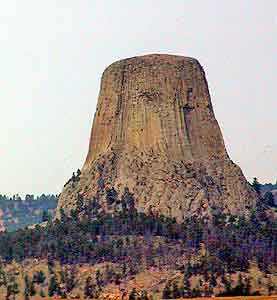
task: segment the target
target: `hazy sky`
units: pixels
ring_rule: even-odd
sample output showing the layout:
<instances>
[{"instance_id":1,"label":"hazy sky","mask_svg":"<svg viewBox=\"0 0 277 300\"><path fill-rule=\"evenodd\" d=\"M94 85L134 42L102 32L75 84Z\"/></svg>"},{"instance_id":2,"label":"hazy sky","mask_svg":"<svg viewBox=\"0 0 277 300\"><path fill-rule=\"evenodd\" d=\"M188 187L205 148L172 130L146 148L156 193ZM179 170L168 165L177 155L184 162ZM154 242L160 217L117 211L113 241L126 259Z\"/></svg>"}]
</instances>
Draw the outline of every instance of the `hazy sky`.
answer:
<instances>
[{"instance_id":1,"label":"hazy sky","mask_svg":"<svg viewBox=\"0 0 277 300\"><path fill-rule=\"evenodd\" d=\"M0 0L0 101L1 105L0 148L0 193L13 194L60 192L64 183L78 167L82 167L87 152L91 126L99 89L99 82L103 69L115 60L148 53L169 53L195 57L200 61L206 72L216 116L220 124L230 156L242 169L249 180L256 176L263 182L275 182L277 178L277 57L277 0L200 1L194 0L46 0Z\"/></svg>"}]
</instances>

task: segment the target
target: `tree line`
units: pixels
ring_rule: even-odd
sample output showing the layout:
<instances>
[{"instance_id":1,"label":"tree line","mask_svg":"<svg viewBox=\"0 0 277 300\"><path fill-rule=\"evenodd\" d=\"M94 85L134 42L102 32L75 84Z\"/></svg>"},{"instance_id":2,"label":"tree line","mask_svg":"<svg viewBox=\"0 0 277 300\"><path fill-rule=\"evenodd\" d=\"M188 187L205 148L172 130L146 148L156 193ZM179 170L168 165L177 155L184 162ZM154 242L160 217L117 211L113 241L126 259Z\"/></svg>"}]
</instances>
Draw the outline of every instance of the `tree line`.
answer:
<instances>
[{"instance_id":1,"label":"tree line","mask_svg":"<svg viewBox=\"0 0 277 300\"><path fill-rule=\"evenodd\" d=\"M219 213L208 219L194 216L186 219L181 223L172 218L155 214L151 210L147 213L139 212L135 206L134 196L126 187L121 198L115 189L106 190L106 205L111 208L111 212L103 210L97 196L87 202L80 194L76 195L77 205L68 215L62 210L60 211L61 219L50 222L44 227L38 225L33 229L24 229L11 233L7 232L0 234L0 254L5 264L15 260L19 262L27 258L47 259L50 270L55 260L59 261L62 266L86 263L93 265L103 262L119 265L115 271L97 279L87 278L86 293L96 294L100 292L100 288L112 280L118 282L149 268L166 266L172 269L181 270L184 274L183 286L177 288L180 296L187 294L194 295L200 292L189 288L190 276L201 275L209 284L206 293L210 292L215 280L209 274L214 274L215 278L221 278L226 284L226 293L234 293L240 288L232 287L225 275L240 272L247 272L251 261L256 261L259 269L265 273L270 273L272 265L276 262L277 237L276 233L277 226L276 221L268 218L262 207L258 207L251 215L249 219ZM63 293L56 277L52 275L49 282L49 289L58 295ZM191 263L192 258L196 256L203 245L209 254L197 262ZM172 293L176 296L176 283L172 282L166 287L164 294ZM240 289L247 292L246 282L242 281L243 285ZM74 281L71 277L65 276L65 280ZM187 258L182 261L182 257Z\"/></svg>"}]
</instances>

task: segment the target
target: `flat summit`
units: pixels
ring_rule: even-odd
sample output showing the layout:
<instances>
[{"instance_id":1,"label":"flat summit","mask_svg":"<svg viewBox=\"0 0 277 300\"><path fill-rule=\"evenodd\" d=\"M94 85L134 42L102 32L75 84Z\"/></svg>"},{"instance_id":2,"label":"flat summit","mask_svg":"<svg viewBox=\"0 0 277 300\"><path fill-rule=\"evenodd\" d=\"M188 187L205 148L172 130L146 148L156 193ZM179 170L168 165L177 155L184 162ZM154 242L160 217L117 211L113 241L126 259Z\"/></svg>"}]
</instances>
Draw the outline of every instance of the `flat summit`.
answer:
<instances>
[{"instance_id":1,"label":"flat summit","mask_svg":"<svg viewBox=\"0 0 277 300\"><path fill-rule=\"evenodd\" d=\"M194 215L208 216L215 213L226 213L236 215L248 214L251 208L255 208L258 197L256 193L248 183L239 167L231 161L227 153L221 132L213 110L207 82L203 69L196 59L180 56L153 54L125 59L112 64L103 73L97 107L94 118L87 157L78 179L69 181L65 186L60 196L58 206L58 217L60 207L67 213L76 208L78 197L82 196L87 204L96 197L103 209L111 209L107 202L107 192L116 191L120 197L126 187L134 194L135 204L138 210L146 212L150 211L176 218L178 220Z\"/></svg>"}]
</instances>

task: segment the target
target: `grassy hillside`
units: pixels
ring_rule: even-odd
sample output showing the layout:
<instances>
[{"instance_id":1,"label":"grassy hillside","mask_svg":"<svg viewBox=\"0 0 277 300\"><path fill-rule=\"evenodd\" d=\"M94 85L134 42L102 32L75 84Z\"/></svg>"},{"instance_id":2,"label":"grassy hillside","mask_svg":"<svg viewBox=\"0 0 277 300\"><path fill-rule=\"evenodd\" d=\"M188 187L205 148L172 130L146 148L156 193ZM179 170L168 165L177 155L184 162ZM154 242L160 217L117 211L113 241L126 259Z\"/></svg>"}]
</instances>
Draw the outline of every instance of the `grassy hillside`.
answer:
<instances>
[{"instance_id":1,"label":"grassy hillside","mask_svg":"<svg viewBox=\"0 0 277 300\"><path fill-rule=\"evenodd\" d=\"M175 298L220 295L242 295L271 294L276 292L276 267L277 225L275 219L268 215L262 207L253 212L250 219L241 218L218 213L210 219L190 218L179 224L173 219L151 213L145 214L137 211L134 205L133 195L129 193L123 200L111 202L108 197L111 213L103 212L96 198L87 204L80 200L76 209L68 216L61 211L61 219L45 225L10 233L0 233L0 255L2 259L2 273L9 279L1 286L4 294L8 286L17 287L22 298L27 287L32 285L36 291L36 298L40 291L50 299L60 297L73 297L82 298L97 297L106 293L128 295L129 299L150 299L150 294L157 298ZM37 282L35 271L43 271L45 279L42 284ZM28 279L24 281L27 271ZM11 268L15 263L17 267Z\"/></svg>"},{"instance_id":2,"label":"grassy hillside","mask_svg":"<svg viewBox=\"0 0 277 300\"><path fill-rule=\"evenodd\" d=\"M57 202L56 196L27 197L23 200L16 197L9 199L2 196L1 200L3 218L11 231L22 226L18 231L0 233L0 297L34 300L66 298L82 299L115 297L111 299L144 300L212 296L271 295L277 292L277 263L276 259L277 239L277 230L276 215L273 209L261 202L249 219L225 214L216 210L211 217L201 218L195 216L178 223L173 219L149 211L147 215L138 211L135 206L134 195L127 189L123 196L115 199L107 192L107 211L102 210L98 198L88 201L79 196L76 209L67 215L61 210L61 219L26 228L30 223L40 223L43 211L54 212ZM21 222L14 222L16 218Z\"/></svg>"}]
</instances>

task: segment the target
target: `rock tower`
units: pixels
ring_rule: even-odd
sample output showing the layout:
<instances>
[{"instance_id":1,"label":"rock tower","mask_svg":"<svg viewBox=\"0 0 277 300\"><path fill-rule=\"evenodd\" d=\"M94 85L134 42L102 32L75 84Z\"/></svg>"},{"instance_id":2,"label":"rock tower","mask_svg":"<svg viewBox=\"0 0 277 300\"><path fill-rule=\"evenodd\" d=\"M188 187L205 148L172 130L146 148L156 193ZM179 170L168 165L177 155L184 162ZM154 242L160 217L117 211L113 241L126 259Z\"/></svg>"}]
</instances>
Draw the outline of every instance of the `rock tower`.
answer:
<instances>
[{"instance_id":1,"label":"rock tower","mask_svg":"<svg viewBox=\"0 0 277 300\"><path fill-rule=\"evenodd\" d=\"M93 123L88 153L81 174L75 182L69 182L60 195L58 209L62 207L67 214L75 206L79 194L88 202L97 195L104 209L106 205L106 191L113 188L121 195L126 186L134 194L135 202L138 209L146 212L150 210L181 220L185 217L193 215L208 215L218 211L238 215L247 214L250 208L255 207L258 197L245 178L240 168L231 161L226 151L222 135L213 110L206 78L203 69L197 60L188 57L154 54L121 60L110 65L103 73L99 97Z\"/></svg>"}]
</instances>

